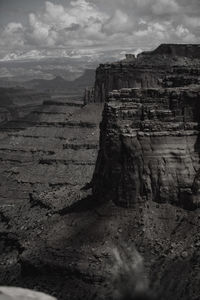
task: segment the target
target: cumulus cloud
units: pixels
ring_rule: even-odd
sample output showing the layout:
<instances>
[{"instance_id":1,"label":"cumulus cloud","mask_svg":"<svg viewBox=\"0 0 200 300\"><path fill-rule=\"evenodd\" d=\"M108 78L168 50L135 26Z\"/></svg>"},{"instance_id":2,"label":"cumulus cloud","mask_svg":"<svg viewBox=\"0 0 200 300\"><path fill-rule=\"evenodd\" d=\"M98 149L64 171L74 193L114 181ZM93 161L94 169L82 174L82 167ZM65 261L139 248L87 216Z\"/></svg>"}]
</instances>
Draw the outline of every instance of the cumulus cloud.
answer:
<instances>
[{"instance_id":1,"label":"cumulus cloud","mask_svg":"<svg viewBox=\"0 0 200 300\"><path fill-rule=\"evenodd\" d=\"M39 46L54 46L56 41L57 34L56 31L52 30L50 25L39 20L35 15L31 13L29 16L29 18L30 30L26 33L26 37L29 42L30 40L30 43L35 44Z\"/></svg>"},{"instance_id":2,"label":"cumulus cloud","mask_svg":"<svg viewBox=\"0 0 200 300\"><path fill-rule=\"evenodd\" d=\"M0 46L3 47L6 45L8 47L23 47L24 45L24 39L23 34L24 36L24 31L23 27L21 23L11 22L7 24L7 25L1 33L0 38Z\"/></svg>"},{"instance_id":3,"label":"cumulus cloud","mask_svg":"<svg viewBox=\"0 0 200 300\"><path fill-rule=\"evenodd\" d=\"M73 45L76 46L80 45L85 46L92 45L96 43L96 41L100 40L104 38L104 34L102 32L102 28L104 21L108 18L106 14L99 11L96 6L91 4L85 0L78 0L74 1L70 1L70 5L65 8L61 5L54 4L46 0L45 11L43 14L37 16L34 14L29 14L29 24L30 26L28 36L33 43L37 43L43 46L64 46L68 47Z\"/></svg>"},{"instance_id":4,"label":"cumulus cloud","mask_svg":"<svg viewBox=\"0 0 200 300\"><path fill-rule=\"evenodd\" d=\"M13 22L8 23L0 32L0 36L1 56L9 51L13 53L19 53L16 51L28 51L44 49L50 51L54 49L83 50L89 53L92 48L98 51L118 48L120 54L123 49L129 49L133 52L139 48L148 49L156 46L160 43L166 42L175 43L196 43L200 42L200 21L199 17L200 9L200 5L199 0L183 0L108 0L103 0L99 1L95 0L66 0L65 2L55 3L49 0L45 2L44 8L28 14L27 17L28 22L20 23L13 19Z\"/></svg>"},{"instance_id":5,"label":"cumulus cloud","mask_svg":"<svg viewBox=\"0 0 200 300\"><path fill-rule=\"evenodd\" d=\"M156 15L163 15L170 14L170 15L178 12L179 10L179 6L176 2L175 0L160 0L153 3L152 8L152 12Z\"/></svg>"},{"instance_id":6,"label":"cumulus cloud","mask_svg":"<svg viewBox=\"0 0 200 300\"><path fill-rule=\"evenodd\" d=\"M104 28L105 31L109 34L117 33L122 32L128 33L129 31L134 29L134 20L131 20L128 15L124 12L118 9L117 9L114 14L108 21L105 25Z\"/></svg>"}]
</instances>

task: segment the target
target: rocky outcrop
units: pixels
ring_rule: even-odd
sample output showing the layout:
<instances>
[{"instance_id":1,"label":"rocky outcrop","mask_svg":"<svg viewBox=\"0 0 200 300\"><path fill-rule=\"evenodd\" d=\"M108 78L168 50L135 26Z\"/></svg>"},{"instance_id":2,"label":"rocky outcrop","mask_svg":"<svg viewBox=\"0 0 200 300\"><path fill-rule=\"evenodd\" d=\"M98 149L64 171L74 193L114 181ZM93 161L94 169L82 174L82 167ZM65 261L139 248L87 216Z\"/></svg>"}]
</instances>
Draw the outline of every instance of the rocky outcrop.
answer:
<instances>
[{"instance_id":1,"label":"rocky outcrop","mask_svg":"<svg viewBox=\"0 0 200 300\"><path fill-rule=\"evenodd\" d=\"M84 94L84 96L83 101L85 105L89 103L91 103L95 102L94 95L94 88L86 88Z\"/></svg>"},{"instance_id":2,"label":"rocky outcrop","mask_svg":"<svg viewBox=\"0 0 200 300\"><path fill-rule=\"evenodd\" d=\"M193 84L199 84L200 82L199 75L200 77L200 45L177 45L163 44L153 51L145 52L139 54L136 59L133 55L126 55L126 59L113 63L101 64L96 72L95 93L95 102L104 102L109 92L116 89L127 88L137 88L180 87Z\"/></svg>"},{"instance_id":3,"label":"rocky outcrop","mask_svg":"<svg viewBox=\"0 0 200 300\"><path fill-rule=\"evenodd\" d=\"M111 199L116 203L125 206L131 206L138 202L142 202L150 200L165 203L169 203L191 209L196 208L200 205L199 190L200 192L199 155L200 151L199 134L200 106L200 87L192 89L183 88L175 89L124 89L110 93L108 101L105 105L101 127L100 148L95 171L93 183L94 185L93 190L95 196L101 199Z\"/></svg>"},{"instance_id":4,"label":"rocky outcrop","mask_svg":"<svg viewBox=\"0 0 200 300\"><path fill-rule=\"evenodd\" d=\"M8 122L12 117L10 111L6 108L0 107L0 124L6 122Z\"/></svg>"}]
</instances>

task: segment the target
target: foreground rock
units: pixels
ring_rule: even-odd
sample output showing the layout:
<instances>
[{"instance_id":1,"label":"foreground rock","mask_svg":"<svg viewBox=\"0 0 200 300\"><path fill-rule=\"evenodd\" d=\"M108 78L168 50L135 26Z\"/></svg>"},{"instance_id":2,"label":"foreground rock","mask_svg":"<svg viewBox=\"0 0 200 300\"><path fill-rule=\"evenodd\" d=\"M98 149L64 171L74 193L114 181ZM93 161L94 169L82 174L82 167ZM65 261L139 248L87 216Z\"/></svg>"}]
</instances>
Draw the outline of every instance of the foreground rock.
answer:
<instances>
[{"instance_id":1,"label":"foreground rock","mask_svg":"<svg viewBox=\"0 0 200 300\"><path fill-rule=\"evenodd\" d=\"M49 296L43 293L38 292L20 288L8 287L0 287L0 300L39 300L56 300L56 298Z\"/></svg>"}]
</instances>

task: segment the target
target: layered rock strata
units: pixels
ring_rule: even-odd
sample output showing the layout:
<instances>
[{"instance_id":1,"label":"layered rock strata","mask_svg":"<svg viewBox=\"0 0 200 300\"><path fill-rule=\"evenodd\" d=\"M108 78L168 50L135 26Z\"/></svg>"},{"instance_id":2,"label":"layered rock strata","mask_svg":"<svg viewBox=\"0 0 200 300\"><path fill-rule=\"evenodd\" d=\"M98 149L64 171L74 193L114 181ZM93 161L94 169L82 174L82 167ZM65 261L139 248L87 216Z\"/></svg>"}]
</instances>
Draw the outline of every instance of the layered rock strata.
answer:
<instances>
[{"instance_id":1,"label":"layered rock strata","mask_svg":"<svg viewBox=\"0 0 200 300\"><path fill-rule=\"evenodd\" d=\"M200 104L200 87L192 89L183 88L175 89L124 89L110 93L108 101L105 105L101 126L100 147L93 183L94 185L93 190L95 196L101 199L111 199L118 204L125 206L131 206L138 202L150 200L167 203L166 202L192 209L197 207L200 203L199 192L200 188L199 181L199 155L200 151L199 134Z\"/></svg>"},{"instance_id":2,"label":"layered rock strata","mask_svg":"<svg viewBox=\"0 0 200 300\"><path fill-rule=\"evenodd\" d=\"M45 206L58 210L69 205L74 201L78 201L83 195L83 191L79 191L86 184L90 182L93 172L98 149L98 140L99 124L101 116L101 105L95 105L83 108L81 102L72 103L68 101L59 102L51 101L46 101L43 105L24 118L19 118L6 123L1 127L0 136L0 154L1 168L0 177L1 181L0 190L0 196L3 206L12 205L16 206L18 202L23 204L29 202L29 193L35 200L35 195L37 194L36 198L41 200Z\"/></svg>"},{"instance_id":3,"label":"layered rock strata","mask_svg":"<svg viewBox=\"0 0 200 300\"><path fill-rule=\"evenodd\" d=\"M104 102L109 92L116 89L127 88L137 88L180 87L193 84L200 84L200 45L177 45L163 44L153 51L144 52L135 57L132 55L127 55L125 60L112 63L101 64L96 71L95 92L94 102Z\"/></svg>"}]
</instances>

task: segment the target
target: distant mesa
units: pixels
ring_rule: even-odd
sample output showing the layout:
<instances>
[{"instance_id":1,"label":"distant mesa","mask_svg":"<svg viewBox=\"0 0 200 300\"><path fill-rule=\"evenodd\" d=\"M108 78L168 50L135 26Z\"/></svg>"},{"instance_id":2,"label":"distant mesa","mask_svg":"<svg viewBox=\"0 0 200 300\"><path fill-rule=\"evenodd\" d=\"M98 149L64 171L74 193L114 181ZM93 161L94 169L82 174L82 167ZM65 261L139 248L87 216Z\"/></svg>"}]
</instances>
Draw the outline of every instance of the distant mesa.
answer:
<instances>
[{"instance_id":1,"label":"distant mesa","mask_svg":"<svg viewBox=\"0 0 200 300\"><path fill-rule=\"evenodd\" d=\"M157 88L161 87L166 88L172 87L187 86L200 83L200 45L170 44L162 44L157 49L140 53L136 58L134 54L127 54L124 60L112 63L101 64L97 69L96 74L96 78L94 90L94 102L105 102L110 91L125 88Z\"/></svg>"},{"instance_id":2,"label":"distant mesa","mask_svg":"<svg viewBox=\"0 0 200 300\"><path fill-rule=\"evenodd\" d=\"M198 44L162 44L154 50L152 51L143 52L139 55L160 55L177 56L191 58L195 58L200 59L200 45Z\"/></svg>"}]
</instances>

